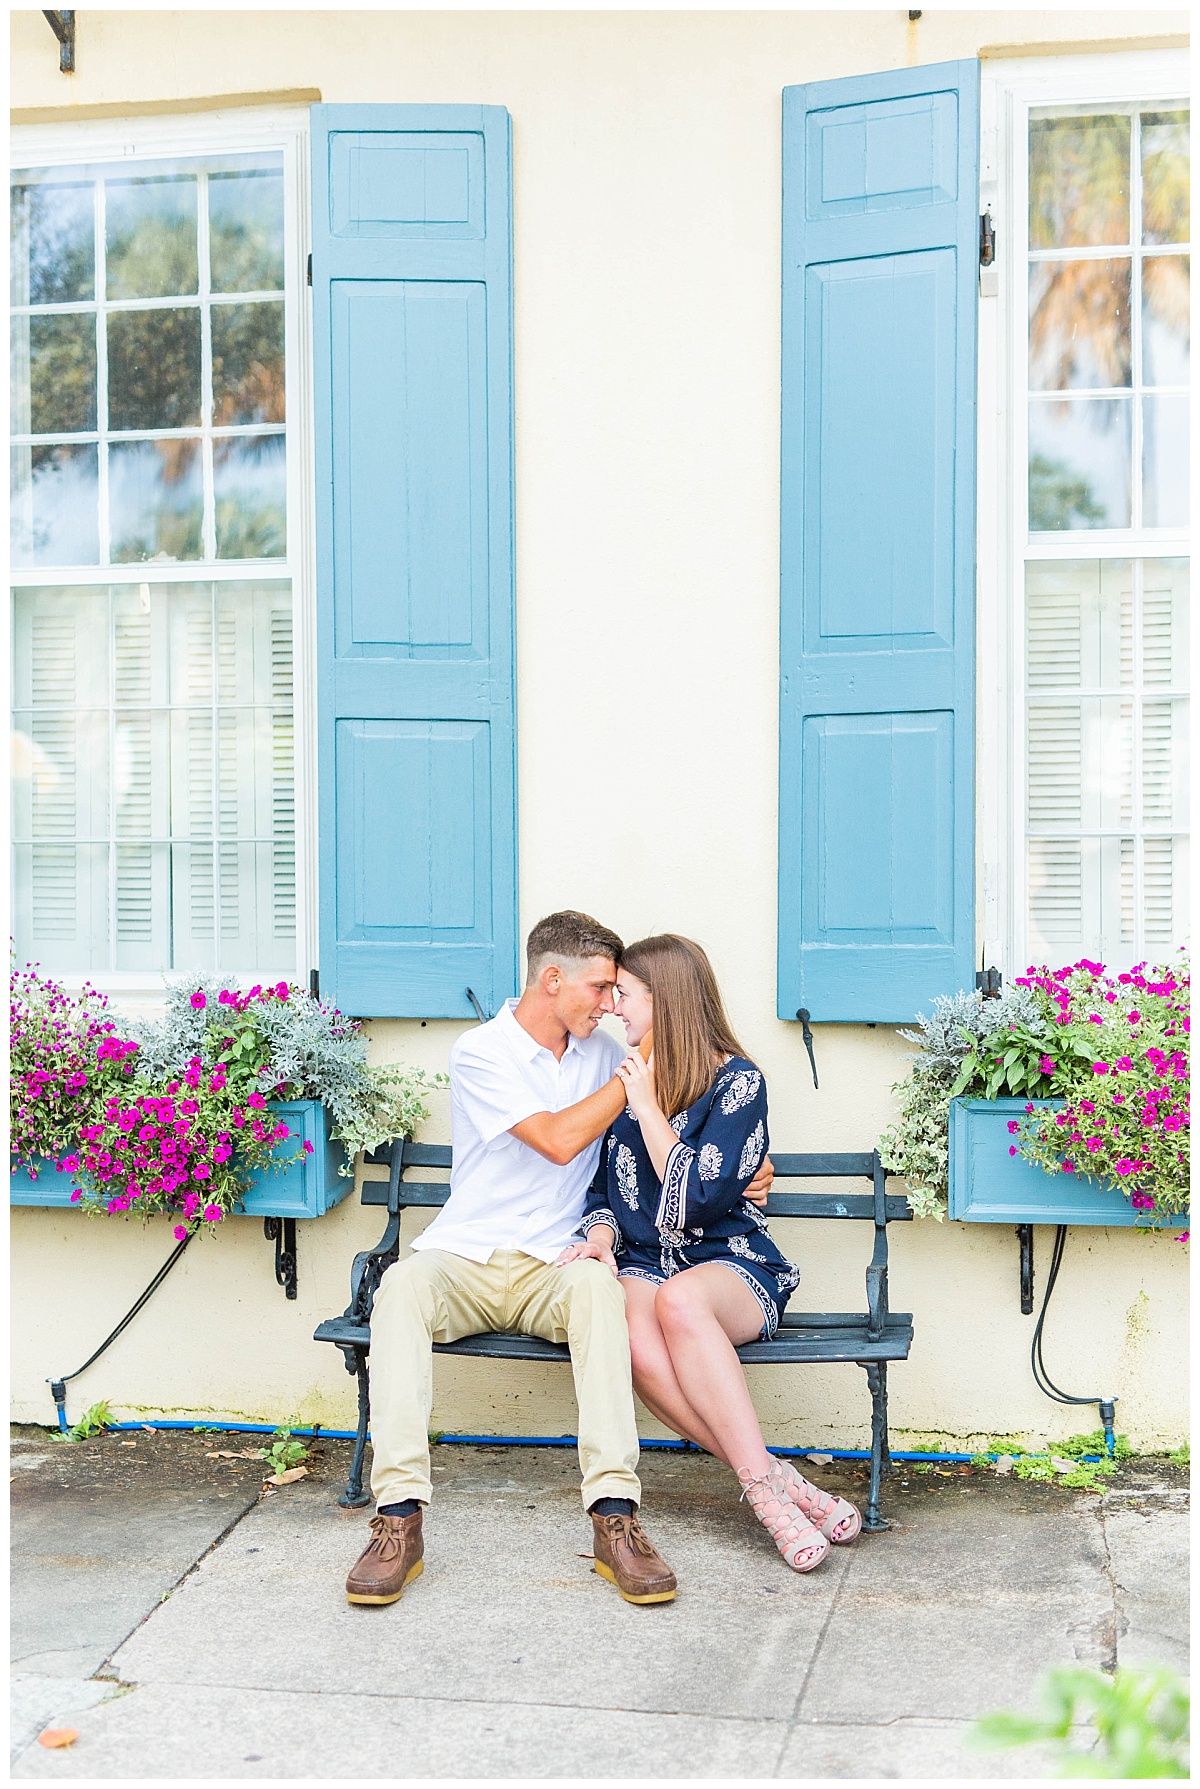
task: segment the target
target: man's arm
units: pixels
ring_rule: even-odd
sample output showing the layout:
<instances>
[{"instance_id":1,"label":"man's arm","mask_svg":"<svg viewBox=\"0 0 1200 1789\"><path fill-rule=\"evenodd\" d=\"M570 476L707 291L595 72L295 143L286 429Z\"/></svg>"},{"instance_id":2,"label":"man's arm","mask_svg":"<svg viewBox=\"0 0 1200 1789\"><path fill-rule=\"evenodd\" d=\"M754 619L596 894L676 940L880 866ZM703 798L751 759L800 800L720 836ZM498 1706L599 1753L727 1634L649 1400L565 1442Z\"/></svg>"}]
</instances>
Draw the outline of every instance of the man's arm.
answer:
<instances>
[{"instance_id":1,"label":"man's arm","mask_svg":"<svg viewBox=\"0 0 1200 1789\"><path fill-rule=\"evenodd\" d=\"M625 1087L619 1076L615 1076L595 1093L557 1113L543 1112L535 1114L511 1127L511 1134L557 1165L566 1165L587 1146L601 1136L622 1110L626 1102Z\"/></svg>"},{"instance_id":2,"label":"man's arm","mask_svg":"<svg viewBox=\"0 0 1200 1789\"><path fill-rule=\"evenodd\" d=\"M602 1135L627 1103L625 1086L619 1075L615 1075L600 1090L558 1113L543 1112L535 1114L511 1127L510 1133L556 1165L566 1165L583 1149ZM636 1048L644 1061L648 1061L652 1048L652 1037L649 1031Z\"/></svg>"}]
</instances>

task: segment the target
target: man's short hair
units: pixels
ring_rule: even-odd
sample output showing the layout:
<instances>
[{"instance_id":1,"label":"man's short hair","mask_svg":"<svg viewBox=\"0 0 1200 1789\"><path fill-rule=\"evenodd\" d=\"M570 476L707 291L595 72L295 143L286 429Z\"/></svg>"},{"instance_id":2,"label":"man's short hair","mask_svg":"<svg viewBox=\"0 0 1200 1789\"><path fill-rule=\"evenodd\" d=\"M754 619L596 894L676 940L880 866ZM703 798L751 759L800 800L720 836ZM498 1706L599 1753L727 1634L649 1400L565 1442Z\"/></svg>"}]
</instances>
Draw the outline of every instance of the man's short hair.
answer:
<instances>
[{"instance_id":1,"label":"man's short hair","mask_svg":"<svg viewBox=\"0 0 1200 1789\"><path fill-rule=\"evenodd\" d=\"M620 964L623 947L620 937L587 914L573 910L564 910L545 917L534 926L527 939L527 981L533 981L547 958L583 962L595 956L610 958L616 966Z\"/></svg>"}]
</instances>

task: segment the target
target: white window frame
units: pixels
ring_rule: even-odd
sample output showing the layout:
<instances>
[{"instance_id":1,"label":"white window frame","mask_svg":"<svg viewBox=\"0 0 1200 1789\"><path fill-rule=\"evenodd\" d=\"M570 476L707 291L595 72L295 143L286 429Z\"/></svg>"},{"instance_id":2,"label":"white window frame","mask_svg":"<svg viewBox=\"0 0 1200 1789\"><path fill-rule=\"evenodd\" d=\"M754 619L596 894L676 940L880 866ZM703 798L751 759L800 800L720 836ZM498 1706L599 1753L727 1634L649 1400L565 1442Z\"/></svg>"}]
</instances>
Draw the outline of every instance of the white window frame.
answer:
<instances>
[{"instance_id":1,"label":"white window frame","mask_svg":"<svg viewBox=\"0 0 1200 1789\"><path fill-rule=\"evenodd\" d=\"M315 517L314 497L311 308L307 296L307 265L310 248L309 114L307 105L218 109L205 113L94 120L15 127L11 134L10 168L62 166L278 150L284 158L285 396L287 455L287 554L283 561L227 560L154 566L59 567L13 568L9 587L95 584L240 581L263 576L291 577L293 618L296 894L296 980L305 986L317 961ZM114 1000L148 1012L160 1007L167 983L180 979L179 970L150 973L122 971L56 976L68 987L78 988L85 980Z\"/></svg>"},{"instance_id":2,"label":"white window frame","mask_svg":"<svg viewBox=\"0 0 1200 1789\"><path fill-rule=\"evenodd\" d=\"M996 231L996 263L980 273L977 477L977 672L976 676L978 944L986 964L1000 968L1007 980L1028 966L1025 828L1025 755L1024 575L1027 556L1027 407L1024 401L1027 346L1027 148L1030 111L1045 106L1189 103L1188 52L1151 50L985 61L981 73L980 211L990 212ZM1139 531L1088 530L1036 536L1038 559L1190 557L1188 530Z\"/></svg>"}]
</instances>

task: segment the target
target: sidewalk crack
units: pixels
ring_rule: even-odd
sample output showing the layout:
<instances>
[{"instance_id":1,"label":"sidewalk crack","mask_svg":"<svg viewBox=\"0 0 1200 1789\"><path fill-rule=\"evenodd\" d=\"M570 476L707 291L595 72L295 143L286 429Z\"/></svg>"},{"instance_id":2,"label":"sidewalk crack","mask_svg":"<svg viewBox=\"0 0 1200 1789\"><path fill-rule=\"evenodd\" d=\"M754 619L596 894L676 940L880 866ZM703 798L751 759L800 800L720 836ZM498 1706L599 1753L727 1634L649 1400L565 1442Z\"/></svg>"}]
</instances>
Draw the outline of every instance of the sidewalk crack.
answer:
<instances>
[{"instance_id":1,"label":"sidewalk crack","mask_svg":"<svg viewBox=\"0 0 1200 1789\"><path fill-rule=\"evenodd\" d=\"M772 1777L777 1776L796 1726L813 1671L839 1603L851 1568L852 1560L848 1551L838 1582L798 1688L791 1712L787 1719L779 1752L770 1773Z\"/></svg>"}]
</instances>

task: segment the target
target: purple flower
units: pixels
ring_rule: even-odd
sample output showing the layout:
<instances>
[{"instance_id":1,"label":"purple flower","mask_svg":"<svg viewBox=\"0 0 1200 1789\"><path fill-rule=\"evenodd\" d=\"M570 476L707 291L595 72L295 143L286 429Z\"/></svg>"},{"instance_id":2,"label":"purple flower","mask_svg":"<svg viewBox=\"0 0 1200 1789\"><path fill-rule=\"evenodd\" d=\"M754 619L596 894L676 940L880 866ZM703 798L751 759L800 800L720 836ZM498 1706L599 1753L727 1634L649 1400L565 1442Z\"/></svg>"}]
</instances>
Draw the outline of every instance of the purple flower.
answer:
<instances>
[{"instance_id":1,"label":"purple flower","mask_svg":"<svg viewBox=\"0 0 1200 1789\"><path fill-rule=\"evenodd\" d=\"M1010 1156L1015 1156L1017 1153L1017 1149L1015 1145L1009 1145L1009 1151Z\"/></svg>"},{"instance_id":2,"label":"purple flower","mask_svg":"<svg viewBox=\"0 0 1200 1789\"><path fill-rule=\"evenodd\" d=\"M1015 1120L1009 1120L1007 1126L1009 1133L1014 1135L1018 1133L1019 1129L1019 1123Z\"/></svg>"},{"instance_id":3,"label":"purple flower","mask_svg":"<svg viewBox=\"0 0 1200 1789\"><path fill-rule=\"evenodd\" d=\"M312 1155L314 1152L314 1145L309 1141L304 1141L303 1150L305 1155Z\"/></svg>"},{"instance_id":4,"label":"purple flower","mask_svg":"<svg viewBox=\"0 0 1200 1789\"><path fill-rule=\"evenodd\" d=\"M197 990L190 996L190 1003L194 1010L203 1010L207 1004L205 995L201 990Z\"/></svg>"},{"instance_id":5,"label":"purple flower","mask_svg":"<svg viewBox=\"0 0 1200 1789\"><path fill-rule=\"evenodd\" d=\"M183 1240L187 1233L186 1227L181 1224L176 1225L173 1232L175 1239L179 1240Z\"/></svg>"},{"instance_id":6,"label":"purple flower","mask_svg":"<svg viewBox=\"0 0 1200 1789\"><path fill-rule=\"evenodd\" d=\"M1044 1074L1050 1074L1054 1072L1056 1065L1055 1061L1047 1055L1042 1055L1039 1060L1039 1069Z\"/></svg>"},{"instance_id":7,"label":"purple flower","mask_svg":"<svg viewBox=\"0 0 1200 1789\"><path fill-rule=\"evenodd\" d=\"M209 1163L202 1161L198 1161L194 1166L192 1170L192 1175L195 1180L203 1180L211 1176L211 1167Z\"/></svg>"},{"instance_id":8,"label":"purple flower","mask_svg":"<svg viewBox=\"0 0 1200 1789\"><path fill-rule=\"evenodd\" d=\"M213 1203L205 1207L203 1214L204 1221L210 1223L214 1224L221 1221L222 1215L221 1208Z\"/></svg>"},{"instance_id":9,"label":"purple flower","mask_svg":"<svg viewBox=\"0 0 1200 1789\"><path fill-rule=\"evenodd\" d=\"M1109 1073L1109 1065L1101 1062L1094 1062L1092 1066L1093 1072L1098 1075L1103 1075Z\"/></svg>"}]
</instances>

